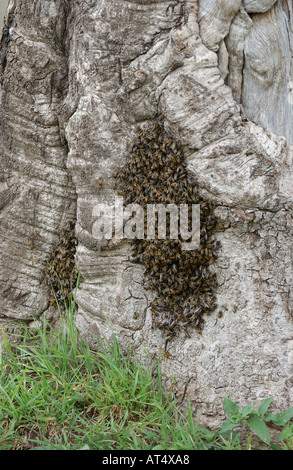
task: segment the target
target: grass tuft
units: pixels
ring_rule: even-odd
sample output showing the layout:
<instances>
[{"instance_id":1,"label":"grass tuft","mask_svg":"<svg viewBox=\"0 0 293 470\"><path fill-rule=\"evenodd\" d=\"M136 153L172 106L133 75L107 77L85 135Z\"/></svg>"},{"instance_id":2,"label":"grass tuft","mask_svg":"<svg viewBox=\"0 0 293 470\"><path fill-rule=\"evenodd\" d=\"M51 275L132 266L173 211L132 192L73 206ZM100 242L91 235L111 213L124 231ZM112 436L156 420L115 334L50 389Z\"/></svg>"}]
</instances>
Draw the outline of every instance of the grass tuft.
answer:
<instances>
[{"instance_id":1,"label":"grass tuft","mask_svg":"<svg viewBox=\"0 0 293 470\"><path fill-rule=\"evenodd\" d=\"M263 429L254 416L263 417L270 403L266 402L256 411L252 408L240 410L228 398L224 402L229 417L220 430L214 432L201 428L195 420L189 407L184 411L180 410L173 396L163 387L159 361L155 373L142 365L131 350L125 355L121 352L117 338L113 334L112 341L98 341L94 352L80 337L74 323L74 302L66 307L66 316L61 318L61 328L56 331L50 330L45 320L42 328L26 328L20 344L12 346L4 335L4 343L0 353L0 450L160 450L207 450L211 449L226 450L239 450L252 445L251 436L248 444L241 443L239 435L232 429L245 421L260 435ZM293 429L290 423L292 412L288 410L286 415L267 415L272 422L285 425L276 448L293 450Z\"/></svg>"},{"instance_id":2,"label":"grass tuft","mask_svg":"<svg viewBox=\"0 0 293 470\"><path fill-rule=\"evenodd\" d=\"M22 450L38 448L71 449L78 449L86 446L91 449L152 449L159 441L166 447L173 446L176 439L182 444L182 434L186 424L186 418L177 410L175 402L169 394L163 390L159 366L156 374L142 366L130 350L128 356L121 353L117 338L113 335L112 341L99 341L95 352L90 350L88 345L82 341L74 325L73 316L73 309L69 309L60 331L50 331L45 322L42 328L27 329L20 344L11 346L4 334L4 347L1 355L0 386L0 450ZM191 441L187 437L186 444Z\"/></svg>"}]
</instances>

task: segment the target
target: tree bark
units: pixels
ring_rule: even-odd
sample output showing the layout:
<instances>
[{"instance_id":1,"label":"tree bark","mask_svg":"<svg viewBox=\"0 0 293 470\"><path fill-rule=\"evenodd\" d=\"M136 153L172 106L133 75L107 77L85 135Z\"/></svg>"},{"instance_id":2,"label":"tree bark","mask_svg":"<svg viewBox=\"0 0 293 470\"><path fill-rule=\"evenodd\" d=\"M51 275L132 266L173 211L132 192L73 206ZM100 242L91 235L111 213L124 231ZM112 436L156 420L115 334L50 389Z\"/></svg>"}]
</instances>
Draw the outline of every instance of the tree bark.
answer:
<instances>
[{"instance_id":1,"label":"tree bark","mask_svg":"<svg viewBox=\"0 0 293 470\"><path fill-rule=\"evenodd\" d=\"M189 398L193 407L210 425L217 425L223 416L222 397L226 396L243 404L272 396L276 410L292 405L293 326L292 321L292 134L292 6L287 0L202 1L118 0L97 1L37 0L10 0L1 41L2 92L1 115L1 316L3 321L31 322L44 316L55 317L54 308L49 304L47 287L39 283L44 261L58 241L58 231L70 220L74 221L78 243L76 261L82 277L77 297L76 324L85 339L93 344L93 337L117 335L123 348L130 344L147 363L153 355L162 355L161 366L167 376L177 378L176 393L182 404ZM197 182L201 196L213 202L224 227L215 234L222 246L214 269L218 277L217 297L219 308L207 317L201 336L194 330L187 336L183 332L165 347L164 333L152 327L151 302L155 294L146 289L143 267L130 261L130 242L98 242L93 235L94 207L101 202L111 203L115 196L113 175L123 167L138 125L142 127L152 124L161 116L166 129L176 140L189 144L184 147L188 170Z\"/></svg>"}]
</instances>

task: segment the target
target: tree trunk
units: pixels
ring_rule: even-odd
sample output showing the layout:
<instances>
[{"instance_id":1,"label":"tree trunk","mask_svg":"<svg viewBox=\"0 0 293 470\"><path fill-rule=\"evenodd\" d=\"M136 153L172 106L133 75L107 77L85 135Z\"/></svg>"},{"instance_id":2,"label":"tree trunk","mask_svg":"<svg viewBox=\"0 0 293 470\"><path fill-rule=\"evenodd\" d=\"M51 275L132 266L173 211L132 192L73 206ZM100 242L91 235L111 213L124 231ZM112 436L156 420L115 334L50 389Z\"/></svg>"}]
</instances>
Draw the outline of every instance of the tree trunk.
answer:
<instances>
[{"instance_id":1,"label":"tree trunk","mask_svg":"<svg viewBox=\"0 0 293 470\"><path fill-rule=\"evenodd\" d=\"M190 399L194 410L201 412L209 424L217 425L221 419L223 395L243 404L272 396L276 410L292 405L293 324L292 319L292 146L293 141L292 8L290 0L203 0L199 1L121 0L10 0L1 41L1 80L2 84L1 125L1 225L2 229L1 270L1 322L27 322L56 315L48 297L48 286L39 282L44 263L58 241L58 233L68 221L73 221L78 242L76 260L81 276L77 299L76 323L84 338L93 343L93 336L116 334L122 346L128 348L129 343L143 359L162 354L161 367L166 376L177 378L176 392L180 402ZM130 260L130 243L126 240L98 241L93 234L94 208L101 202L111 203L115 195L113 175L123 167L139 125L142 129L160 118L172 139L185 143L184 154L188 170L196 183L201 197L214 203L223 227L214 234L221 243L219 255L213 267L218 279L217 298L218 308L207 317L201 334L194 330L182 332L166 345L165 333L152 326L151 303L155 293L145 288L144 267Z\"/></svg>"}]
</instances>

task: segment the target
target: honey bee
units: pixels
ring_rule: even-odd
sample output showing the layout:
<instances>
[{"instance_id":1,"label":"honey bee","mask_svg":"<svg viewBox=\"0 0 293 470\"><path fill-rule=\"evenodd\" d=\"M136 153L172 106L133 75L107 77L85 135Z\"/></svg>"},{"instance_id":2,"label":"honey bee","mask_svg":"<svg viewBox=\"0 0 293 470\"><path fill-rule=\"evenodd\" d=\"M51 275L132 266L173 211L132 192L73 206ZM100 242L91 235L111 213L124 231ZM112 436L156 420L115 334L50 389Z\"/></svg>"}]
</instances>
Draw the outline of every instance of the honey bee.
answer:
<instances>
[{"instance_id":1,"label":"honey bee","mask_svg":"<svg viewBox=\"0 0 293 470\"><path fill-rule=\"evenodd\" d=\"M145 275L149 277L148 288L155 290L161 300L153 303L151 308L154 326L161 329L169 341L176 337L181 329L185 329L190 326L201 332L204 322L202 316L215 310L216 306L214 294L217 287L216 276L209 273L209 268L214 262L219 245L212 239L213 232L218 222L213 212L213 205L199 196L197 186L188 174L183 152L179 144L166 133L162 123L156 123L152 128L137 131L137 138L133 141L131 151L125 166L115 177L116 181L116 186L127 202L137 202L146 208L146 204L154 203L175 204L179 207L180 203L200 204L201 214L201 246L193 252L186 253L181 250L182 239L170 240L169 227L166 232L166 239L162 240L158 239L158 225L155 237L151 244L139 239L132 254L136 261L143 264L145 268ZM191 212L188 219L190 230L192 226Z\"/></svg>"},{"instance_id":2,"label":"honey bee","mask_svg":"<svg viewBox=\"0 0 293 470\"><path fill-rule=\"evenodd\" d=\"M97 187L98 185L98 190L100 190L102 188L103 184L103 179L100 177L98 180L98 184Z\"/></svg>"},{"instance_id":3,"label":"honey bee","mask_svg":"<svg viewBox=\"0 0 293 470\"><path fill-rule=\"evenodd\" d=\"M74 234L74 226L73 222L68 222L65 226L59 233L59 241L56 247L53 249L51 254L47 260L45 260L46 266L43 271L40 278L41 283L46 282L50 289L49 301L55 306L58 306L56 301L62 301L60 308L64 308L63 303L71 298L72 294L72 290L75 286L78 274L76 269L74 260L77 244L77 240Z\"/></svg>"}]
</instances>

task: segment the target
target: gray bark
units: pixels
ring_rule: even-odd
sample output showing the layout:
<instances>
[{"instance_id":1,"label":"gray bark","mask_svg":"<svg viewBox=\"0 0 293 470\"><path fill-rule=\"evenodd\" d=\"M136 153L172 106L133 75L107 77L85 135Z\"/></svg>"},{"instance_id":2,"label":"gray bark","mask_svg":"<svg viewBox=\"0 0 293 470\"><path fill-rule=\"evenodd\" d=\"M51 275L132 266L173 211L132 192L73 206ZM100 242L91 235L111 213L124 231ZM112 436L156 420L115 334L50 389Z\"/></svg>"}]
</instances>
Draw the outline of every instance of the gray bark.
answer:
<instances>
[{"instance_id":1,"label":"gray bark","mask_svg":"<svg viewBox=\"0 0 293 470\"><path fill-rule=\"evenodd\" d=\"M2 31L4 17L8 3L8 0L5 0L0 3L0 27Z\"/></svg>"},{"instance_id":2,"label":"gray bark","mask_svg":"<svg viewBox=\"0 0 293 470\"><path fill-rule=\"evenodd\" d=\"M243 404L272 395L276 410L292 405L293 326L292 321L292 104L290 84L292 65L292 18L290 2L284 1L153 1L10 0L1 42L2 86L1 123L1 321L32 321L55 313L49 305L46 286L38 284L44 260L58 241L58 232L69 219L75 221L78 246L76 259L81 275L76 323L84 338L92 342L92 335L110 337L113 331L125 349L130 344L143 359L162 354L162 369L166 375L177 379L176 392L179 400L191 399L193 408L210 424L217 425L222 416L222 397L227 396ZM218 318L217 311L208 316L201 336L195 330L187 338L183 333L168 345L168 357L164 356L165 339L161 332L152 328L150 305L154 294L144 288L143 267L129 261L130 246L127 241L98 243L93 234L93 209L98 202L112 202L115 195L113 174L123 166L138 124L142 126L153 123L159 115L163 115L166 128L174 138L188 143L185 149L189 172L196 177L202 196L214 202L225 229L216 233L222 247L215 268L219 282L217 297L223 316ZM103 178L103 187L98 189L99 178Z\"/></svg>"}]
</instances>

